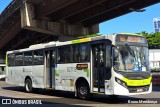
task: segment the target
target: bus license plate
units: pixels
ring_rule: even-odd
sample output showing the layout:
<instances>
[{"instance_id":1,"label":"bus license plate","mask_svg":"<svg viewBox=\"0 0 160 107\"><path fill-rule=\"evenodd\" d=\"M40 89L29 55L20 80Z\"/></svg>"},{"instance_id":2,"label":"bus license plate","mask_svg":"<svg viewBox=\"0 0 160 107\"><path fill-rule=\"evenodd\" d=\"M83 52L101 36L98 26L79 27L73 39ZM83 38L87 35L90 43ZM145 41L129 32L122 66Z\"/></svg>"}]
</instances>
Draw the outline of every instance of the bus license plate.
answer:
<instances>
[{"instance_id":1,"label":"bus license plate","mask_svg":"<svg viewBox=\"0 0 160 107\"><path fill-rule=\"evenodd\" d=\"M137 89L137 92L142 92L144 90L142 89Z\"/></svg>"}]
</instances>

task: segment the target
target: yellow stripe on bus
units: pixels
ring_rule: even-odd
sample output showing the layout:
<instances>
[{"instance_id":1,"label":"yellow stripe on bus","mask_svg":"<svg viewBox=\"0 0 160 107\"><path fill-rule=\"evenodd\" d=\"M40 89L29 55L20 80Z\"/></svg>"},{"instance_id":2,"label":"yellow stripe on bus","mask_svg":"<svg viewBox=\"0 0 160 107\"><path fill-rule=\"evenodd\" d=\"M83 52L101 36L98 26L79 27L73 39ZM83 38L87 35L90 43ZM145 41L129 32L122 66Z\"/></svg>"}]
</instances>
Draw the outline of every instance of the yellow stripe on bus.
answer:
<instances>
[{"instance_id":1,"label":"yellow stripe on bus","mask_svg":"<svg viewBox=\"0 0 160 107\"><path fill-rule=\"evenodd\" d=\"M6 53L6 59L5 64L7 68L8 66L8 55Z\"/></svg>"},{"instance_id":2,"label":"yellow stripe on bus","mask_svg":"<svg viewBox=\"0 0 160 107\"><path fill-rule=\"evenodd\" d=\"M80 39L80 42L87 42L91 40L88 38L84 38L86 39Z\"/></svg>"},{"instance_id":3,"label":"yellow stripe on bus","mask_svg":"<svg viewBox=\"0 0 160 107\"><path fill-rule=\"evenodd\" d=\"M129 33L125 32L127 33L124 32L119 34L123 34L128 35L139 36L143 36L141 34Z\"/></svg>"},{"instance_id":4,"label":"yellow stripe on bus","mask_svg":"<svg viewBox=\"0 0 160 107\"><path fill-rule=\"evenodd\" d=\"M132 80L125 78L121 79L128 84L126 85L128 86L141 86L150 85L152 77L147 78L149 79L137 80Z\"/></svg>"},{"instance_id":5,"label":"yellow stripe on bus","mask_svg":"<svg viewBox=\"0 0 160 107\"><path fill-rule=\"evenodd\" d=\"M90 41L90 38L85 38L83 39L73 40L72 43L73 44L81 43Z\"/></svg>"}]
</instances>

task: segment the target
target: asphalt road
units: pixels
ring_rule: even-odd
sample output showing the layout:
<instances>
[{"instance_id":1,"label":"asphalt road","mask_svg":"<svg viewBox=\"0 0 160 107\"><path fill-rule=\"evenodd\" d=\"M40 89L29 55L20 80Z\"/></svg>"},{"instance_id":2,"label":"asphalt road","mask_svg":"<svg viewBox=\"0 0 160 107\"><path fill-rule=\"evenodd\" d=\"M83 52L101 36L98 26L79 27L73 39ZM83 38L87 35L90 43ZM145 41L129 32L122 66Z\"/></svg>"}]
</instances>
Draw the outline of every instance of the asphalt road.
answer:
<instances>
[{"instance_id":1,"label":"asphalt road","mask_svg":"<svg viewBox=\"0 0 160 107\"><path fill-rule=\"evenodd\" d=\"M32 93L26 93L23 87L21 87L10 85L5 83L5 81L0 81L0 98L3 99L14 99L17 101L20 99L21 100L31 99L35 101L36 100L41 101L42 105L49 104L49 105L64 106L68 107L72 106L85 107L83 106L92 107L108 107L106 106L113 107L153 107L159 107L160 105L160 86L153 87L153 92L149 94L144 95L128 96L119 96L116 98L106 97L108 96L102 95L94 95L92 99L88 100L81 100L74 98L74 93L69 92L55 91L42 90L42 89L36 91ZM13 102L16 104L18 102ZM156 104L157 103L159 104ZM1 104L0 106L1 107Z\"/></svg>"}]
</instances>

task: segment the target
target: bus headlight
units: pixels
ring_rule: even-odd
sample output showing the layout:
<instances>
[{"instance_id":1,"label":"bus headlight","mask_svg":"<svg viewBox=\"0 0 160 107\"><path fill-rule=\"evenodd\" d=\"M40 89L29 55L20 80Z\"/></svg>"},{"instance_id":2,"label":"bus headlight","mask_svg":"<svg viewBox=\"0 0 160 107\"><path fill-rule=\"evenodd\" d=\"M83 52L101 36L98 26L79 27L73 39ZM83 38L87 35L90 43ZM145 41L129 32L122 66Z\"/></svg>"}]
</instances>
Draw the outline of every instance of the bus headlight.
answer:
<instances>
[{"instance_id":1,"label":"bus headlight","mask_svg":"<svg viewBox=\"0 0 160 107\"><path fill-rule=\"evenodd\" d=\"M116 77L115 76L115 81L119 84L126 88L127 88L127 84L123 81L120 79Z\"/></svg>"}]
</instances>

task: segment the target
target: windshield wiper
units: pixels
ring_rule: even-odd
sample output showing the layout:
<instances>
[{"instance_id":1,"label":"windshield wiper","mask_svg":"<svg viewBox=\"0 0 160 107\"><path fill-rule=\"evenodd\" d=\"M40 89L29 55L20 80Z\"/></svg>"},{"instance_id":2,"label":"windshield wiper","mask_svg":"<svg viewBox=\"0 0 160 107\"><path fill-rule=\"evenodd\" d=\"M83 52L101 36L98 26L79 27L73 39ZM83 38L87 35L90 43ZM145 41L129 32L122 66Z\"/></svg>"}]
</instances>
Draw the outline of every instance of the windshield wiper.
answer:
<instances>
[{"instance_id":1,"label":"windshield wiper","mask_svg":"<svg viewBox=\"0 0 160 107\"><path fill-rule=\"evenodd\" d=\"M128 48L127 49L132 56L135 57L134 50L130 48L131 47L127 44L124 45Z\"/></svg>"}]
</instances>

